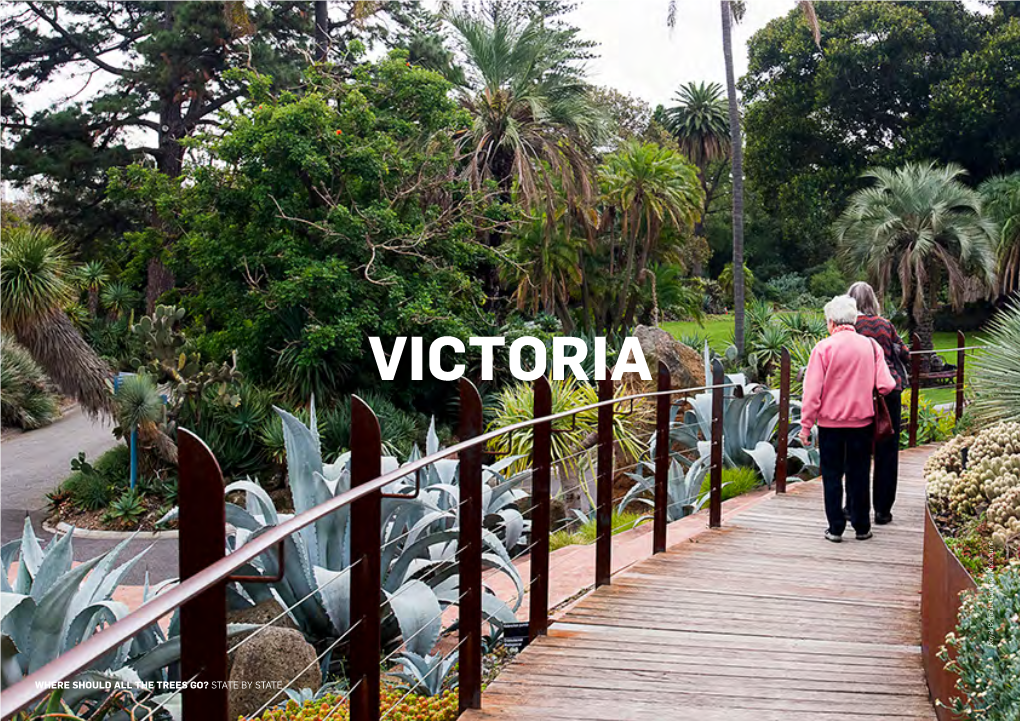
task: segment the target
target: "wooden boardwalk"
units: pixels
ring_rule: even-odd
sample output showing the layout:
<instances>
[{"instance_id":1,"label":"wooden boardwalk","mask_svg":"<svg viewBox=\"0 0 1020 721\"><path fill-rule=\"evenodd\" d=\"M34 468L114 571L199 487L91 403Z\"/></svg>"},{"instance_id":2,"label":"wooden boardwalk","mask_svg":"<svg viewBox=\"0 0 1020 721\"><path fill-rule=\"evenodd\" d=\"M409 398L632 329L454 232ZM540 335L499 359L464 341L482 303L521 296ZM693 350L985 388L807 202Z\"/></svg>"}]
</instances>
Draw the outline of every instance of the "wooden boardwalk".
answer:
<instances>
[{"instance_id":1,"label":"wooden boardwalk","mask_svg":"<svg viewBox=\"0 0 1020 721\"><path fill-rule=\"evenodd\" d=\"M872 541L857 542L850 531L841 545L825 541L820 482L794 484L786 497L771 496L726 521L722 530L708 531L613 576L612 584L587 596L566 612L545 637L532 644L483 692L482 709L461 716L466 721L508 720L649 721L813 721L901 719L935 719L921 665L919 619L924 495L921 468L929 451L921 448L901 454L901 478L893 525L876 527Z\"/></svg>"}]
</instances>

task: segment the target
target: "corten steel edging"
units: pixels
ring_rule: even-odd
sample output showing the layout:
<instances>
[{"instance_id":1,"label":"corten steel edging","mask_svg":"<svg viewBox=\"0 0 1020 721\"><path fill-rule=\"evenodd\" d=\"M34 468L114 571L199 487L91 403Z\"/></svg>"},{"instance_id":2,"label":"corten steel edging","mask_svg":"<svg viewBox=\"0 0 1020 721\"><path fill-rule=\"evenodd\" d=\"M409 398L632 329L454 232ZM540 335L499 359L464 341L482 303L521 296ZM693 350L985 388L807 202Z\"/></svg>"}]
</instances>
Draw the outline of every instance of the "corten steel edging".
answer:
<instances>
[{"instance_id":1,"label":"corten steel edging","mask_svg":"<svg viewBox=\"0 0 1020 721\"><path fill-rule=\"evenodd\" d=\"M922 624L922 660L930 695L940 721L951 721L956 718L948 709L940 706L937 701L947 702L954 695L957 675L946 670L942 661L937 658L938 651L944 645L946 635L955 629L961 601L960 593L977 588L974 580L946 545L934 522L930 511L926 507L925 518L922 575L921 614Z\"/></svg>"},{"instance_id":2,"label":"corten steel edging","mask_svg":"<svg viewBox=\"0 0 1020 721\"><path fill-rule=\"evenodd\" d=\"M669 416L671 399L670 395L659 395L656 399L656 448L654 482L653 539L653 554L665 552L667 543L668 476L670 443L669 436ZM660 361L658 365L658 379L657 390L661 392L670 391L671 375L665 363Z\"/></svg>"},{"instance_id":3,"label":"corten steel edging","mask_svg":"<svg viewBox=\"0 0 1020 721\"><path fill-rule=\"evenodd\" d=\"M779 414L777 430L777 454L775 474L775 490L778 495L786 493L788 465L788 447L791 379L791 358L788 350L784 348L781 355L780 377Z\"/></svg>"},{"instance_id":4,"label":"corten steel edging","mask_svg":"<svg viewBox=\"0 0 1020 721\"><path fill-rule=\"evenodd\" d=\"M352 569L351 587L359 590L351 594L350 603L351 641L350 680L351 684L350 721L380 721L380 681L379 650L381 646L381 618L380 607L381 585L381 489L377 488L352 503L350 516ZM381 474L382 443L379 422L371 408L359 397L352 395L350 441L352 450L350 468L352 488L374 486L372 481Z\"/></svg>"},{"instance_id":5,"label":"corten steel edging","mask_svg":"<svg viewBox=\"0 0 1020 721\"><path fill-rule=\"evenodd\" d=\"M966 357L966 337L963 331L959 330L957 334L958 345L957 354L956 402L955 405L955 418L958 423L961 419L964 408L964 389Z\"/></svg>"},{"instance_id":6,"label":"corten steel edging","mask_svg":"<svg viewBox=\"0 0 1020 721\"><path fill-rule=\"evenodd\" d=\"M598 397L602 403L598 409L597 424L598 449L597 456L596 505L596 545L595 586L599 587L610 583L611 571L612 525L612 497L614 442L613 425L613 404L606 401L612 401L614 394L614 382L609 378L598 381Z\"/></svg>"},{"instance_id":7,"label":"corten steel edging","mask_svg":"<svg viewBox=\"0 0 1020 721\"><path fill-rule=\"evenodd\" d=\"M908 434L908 446L913 449L917 444L918 417L920 388L920 373L921 369L920 338L915 334L912 341L911 370L911 397Z\"/></svg>"},{"instance_id":8,"label":"corten steel edging","mask_svg":"<svg viewBox=\"0 0 1020 721\"><path fill-rule=\"evenodd\" d=\"M181 681L188 683L182 691L182 712L193 718L198 717L226 719L228 712L227 669L227 616L226 583L223 579L195 596L180 606ZM207 568L225 557L225 507L222 501L224 484L217 460L206 444L192 432L181 428L177 435L179 447L179 573L185 583Z\"/></svg>"},{"instance_id":9,"label":"corten steel edging","mask_svg":"<svg viewBox=\"0 0 1020 721\"><path fill-rule=\"evenodd\" d=\"M551 501L550 497L551 475L551 446L552 422L544 421L535 425L532 455L532 520L531 533L533 546L530 559L529 639L533 640L547 633L548 627L549 562ZM534 416L539 419L548 416L552 407L551 389L548 379L543 376L535 381L533 394Z\"/></svg>"},{"instance_id":10,"label":"corten steel edging","mask_svg":"<svg viewBox=\"0 0 1020 721\"><path fill-rule=\"evenodd\" d=\"M416 473L441 459L454 456L474 445L481 446L502 435L536 426L625 401L658 397L661 393L656 391L615 398L564 411L541 418L530 419L488 432L407 464L372 481L342 493L269 529L180 584L163 592L139 608L5 690L4 699L3 721L7 721L46 693L49 685L56 681L70 678L110 651L204 591L227 580L238 568L250 562L293 534L341 508L378 491L395 481ZM669 394L715 390L713 385L671 390ZM733 383L721 387L734 387Z\"/></svg>"},{"instance_id":11,"label":"corten steel edging","mask_svg":"<svg viewBox=\"0 0 1020 721\"><path fill-rule=\"evenodd\" d=\"M721 383L723 376L723 368L719 360L715 360L712 365L713 370L712 423L710 485L710 500L709 527L714 528L721 527L721 497L722 475L723 445L723 390Z\"/></svg>"},{"instance_id":12,"label":"corten steel edging","mask_svg":"<svg viewBox=\"0 0 1020 721\"><path fill-rule=\"evenodd\" d=\"M482 448L475 444L460 454L460 498L461 502L458 540L459 566L459 589L461 596L459 607L459 711L481 708L482 663L482 501L483 491L482 468ZM458 432L460 439L467 440L478 436L483 431L482 401L476 388L467 378L460 378L460 415Z\"/></svg>"}]
</instances>

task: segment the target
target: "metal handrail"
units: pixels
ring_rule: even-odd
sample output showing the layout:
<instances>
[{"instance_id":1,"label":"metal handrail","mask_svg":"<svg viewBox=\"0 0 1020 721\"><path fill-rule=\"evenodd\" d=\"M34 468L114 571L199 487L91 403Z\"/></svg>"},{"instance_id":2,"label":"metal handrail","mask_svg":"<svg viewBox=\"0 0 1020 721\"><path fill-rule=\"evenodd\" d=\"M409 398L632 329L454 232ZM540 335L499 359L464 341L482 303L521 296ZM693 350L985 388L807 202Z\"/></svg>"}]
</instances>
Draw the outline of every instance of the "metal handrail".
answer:
<instances>
[{"instance_id":1,"label":"metal handrail","mask_svg":"<svg viewBox=\"0 0 1020 721\"><path fill-rule=\"evenodd\" d=\"M626 401L736 387L733 382L684 388L660 390L609 399L545 416L526 420L481 434L379 476L376 480L355 487L266 531L140 607L24 678L4 691L4 706L2 718L6 721L48 692L52 683L69 678L187 602L220 583L226 582L237 569L261 555L293 534L340 509L381 490L391 483L418 471L440 460L489 442L502 435ZM185 428L178 431L202 443L198 437Z\"/></svg>"}]
</instances>

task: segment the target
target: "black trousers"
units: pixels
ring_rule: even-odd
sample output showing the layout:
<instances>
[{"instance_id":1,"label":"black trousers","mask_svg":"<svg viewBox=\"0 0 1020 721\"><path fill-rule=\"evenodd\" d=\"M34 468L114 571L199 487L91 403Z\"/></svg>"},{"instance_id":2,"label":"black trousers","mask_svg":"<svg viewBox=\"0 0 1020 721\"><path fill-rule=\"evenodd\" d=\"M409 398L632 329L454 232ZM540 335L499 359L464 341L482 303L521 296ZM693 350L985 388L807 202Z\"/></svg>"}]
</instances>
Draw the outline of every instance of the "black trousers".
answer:
<instances>
[{"instance_id":1,"label":"black trousers","mask_svg":"<svg viewBox=\"0 0 1020 721\"><path fill-rule=\"evenodd\" d=\"M873 502L876 515L890 516L897 492L899 440L902 422L901 411L901 398L902 392L897 390L884 397L889 411L895 433L891 439L875 444L874 455L873 488Z\"/></svg>"},{"instance_id":2,"label":"black trousers","mask_svg":"<svg viewBox=\"0 0 1020 721\"><path fill-rule=\"evenodd\" d=\"M873 427L871 425L861 428L819 428L819 445L821 472L823 483L825 509L829 531L841 536L847 526L843 510L844 478L848 505L854 530L860 534L868 532L871 528L869 481L873 441Z\"/></svg>"}]
</instances>

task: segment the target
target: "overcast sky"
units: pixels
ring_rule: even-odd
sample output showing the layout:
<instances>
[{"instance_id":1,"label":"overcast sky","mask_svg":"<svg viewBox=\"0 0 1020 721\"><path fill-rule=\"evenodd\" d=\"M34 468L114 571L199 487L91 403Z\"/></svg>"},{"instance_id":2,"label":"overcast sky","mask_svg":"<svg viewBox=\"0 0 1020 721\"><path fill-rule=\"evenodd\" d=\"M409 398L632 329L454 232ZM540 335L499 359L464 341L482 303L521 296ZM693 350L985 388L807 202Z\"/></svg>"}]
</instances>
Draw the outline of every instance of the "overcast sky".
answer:
<instances>
[{"instance_id":1,"label":"overcast sky","mask_svg":"<svg viewBox=\"0 0 1020 721\"><path fill-rule=\"evenodd\" d=\"M581 29L584 36L598 42L600 57L589 64L593 83L613 87L641 98L652 105L669 103L678 85L690 81L713 81L725 84L725 73L722 47L720 2L716 0L678 0L677 25L671 33L666 25L668 0L582 0L572 19ZM783 15L795 7L793 0L749 0L744 20L733 28L735 71L738 78L747 70L746 43L753 33L765 26L770 20Z\"/></svg>"}]
</instances>

